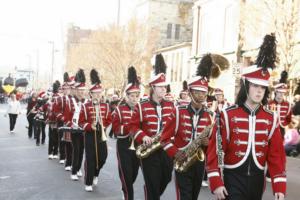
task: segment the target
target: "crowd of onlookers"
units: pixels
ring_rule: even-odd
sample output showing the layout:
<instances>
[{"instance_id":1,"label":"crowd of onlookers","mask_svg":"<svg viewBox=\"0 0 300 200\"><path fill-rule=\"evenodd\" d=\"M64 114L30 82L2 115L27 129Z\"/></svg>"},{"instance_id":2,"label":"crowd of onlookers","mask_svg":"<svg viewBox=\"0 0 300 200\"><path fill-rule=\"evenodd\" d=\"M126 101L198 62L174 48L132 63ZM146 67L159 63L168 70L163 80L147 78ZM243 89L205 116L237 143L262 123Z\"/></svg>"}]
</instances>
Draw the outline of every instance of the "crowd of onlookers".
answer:
<instances>
[{"instance_id":1,"label":"crowd of onlookers","mask_svg":"<svg viewBox=\"0 0 300 200\"><path fill-rule=\"evenodd\" d=\"M292 118L291 122L286 128L284 142L286 154L289 156L295 157L299 155L300 151L300 96L298 93L296 96L295 94L292 110Z\"/></svg>"}]
</instances>

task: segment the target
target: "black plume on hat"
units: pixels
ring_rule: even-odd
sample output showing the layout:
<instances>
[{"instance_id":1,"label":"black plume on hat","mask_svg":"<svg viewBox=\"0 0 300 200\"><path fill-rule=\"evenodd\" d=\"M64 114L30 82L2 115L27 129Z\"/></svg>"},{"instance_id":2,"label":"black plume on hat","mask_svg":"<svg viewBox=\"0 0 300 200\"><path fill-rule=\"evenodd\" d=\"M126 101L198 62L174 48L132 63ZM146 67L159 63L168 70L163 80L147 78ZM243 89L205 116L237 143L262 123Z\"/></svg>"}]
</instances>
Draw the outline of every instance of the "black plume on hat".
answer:
<instances>
[{"instance_id":1,"label":"black plume on hat","mask_svg":"<svg viewBox=\"0 0 300 200\"><path fill-rule=\"evenodd\" d=\"M128 78L127 76L128 80L128 84L132 83L134 85L138 85L139 83L136 71L136 69L132 66L128 68Z\"/></svg>"},{"instance_id":2,"label":"black plume on hat","mask_svg":"<svg viewBox=\"0 0 300 200\"><path fill-rule=\"evenodd\" d=\"M170 93L171 92L171 88L169 83L167 86L167 91L165 92Z\"/></svg>"},{"instance_id":3,"label":"black plume on hat","mask_svg":"<svg viewBox=\"0 0 300 200\"><path fill-rule=\"evenodd\" d=\"M65 72L63 77L64 81L64 82L68 82L69 80L69 76L68 72Z\"/></svg>"},{"instance_id":4,"label":"black plume on hat","mask_svg":"<svg viewBox=\"0 0 300 200\"><path fill-rule=\"evenodd\" d=\"M54 82L52 87L53 91L53 93L57 93L60 86L60 82L58 80Z\"/></svg>"},{"instance_id":5,"label":"black plume on hat","mask_svg":"<svg viewBox=\"0 0 300 200\"><path fill-rule=\"evenodd\" d=\"M269 68L273 69L277 66L275 66L276 58L276 38L274 34L269 34L271 35L266 35L262 44L260 47L258 55L255 63L258 67L262 67L265 71Z\"/></svg>"},{"instance_id":6,"label":"black plume on hat","mask_svg":"<svg viewBox=\"0 0 300 200\"><path fill-rule=\"evenodd\" d=\"M92 69L90 73L91 84L100 84L101 83L98 73L95 69Z\"/></svg>"},{"instance_id":7,"label":"black plume on hat","mask_svg":"<svg viewBox=\"0 0 300 200\"><path fill-rule=\"evenodd\" d=\"M78 69L80 70L76 73L75 80L76 82L85 83L86 81L85 75L83 69Z\"/></svg>"},{"instance_id":8,"label":"black plume on hat","mask_svg":"<svg viewBox=\"0 0 300 200\"><path fill-rule=\"evenodd\" d=\"M155 58L155 66L154 64L155 75L158 75L160 73L164 73L165 75L166 71L167 66L166 65L163 57L162 54L157 54Z\"/></svg>"},{"instance_id":9,"label":"black plume on hat","mask_svg":"<svg viewBox=\"0 0 300 200\"><path fill-rule=\"evenodd\" d=\"M188 90L188 85L186 80L184 81L183 82L183 90Z\"/></svg>"},{"instance_id":10,"label":"black plume on hat","mask_svg":"<svg viewBox=\"0 0 300 200\"><path fill-rule=\"evenodd\" d=\"M208 81L211 75L213 64L213 62L210 54L206 54L201 60L200 63L197 68L196 76L199 76L206 77Z\"/></svg>"},{"instance_id":11,"label":"black plume on hat","mask_svg":"<svg viewBox=\"0 0 300 200\"><path fill-rule=\"evenodd\" d=\"M285 70L281 72L281 77L279 81L279 83L283 83L287 84L288 75L287 70L286 72Z\"/></svg>"}]
</instances>

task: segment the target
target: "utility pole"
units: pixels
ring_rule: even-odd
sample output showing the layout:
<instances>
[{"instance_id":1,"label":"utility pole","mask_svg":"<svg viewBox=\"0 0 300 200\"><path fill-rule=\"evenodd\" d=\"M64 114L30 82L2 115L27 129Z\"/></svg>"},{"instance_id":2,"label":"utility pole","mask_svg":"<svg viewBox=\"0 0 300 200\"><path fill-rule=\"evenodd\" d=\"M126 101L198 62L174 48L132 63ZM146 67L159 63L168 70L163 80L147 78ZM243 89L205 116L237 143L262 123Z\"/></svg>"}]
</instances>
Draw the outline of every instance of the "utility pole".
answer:
<instances>
[{"instance_id":1,"label":"utility pole","mask_svg":"<svg viewBox=\"0 0 300 200\"><path fill-rule=\"evenodd\" d=\"M117 26L121 25L120 24L120 0L118 0L118 5L117 18Z\"/></svg>"}]
</instances>

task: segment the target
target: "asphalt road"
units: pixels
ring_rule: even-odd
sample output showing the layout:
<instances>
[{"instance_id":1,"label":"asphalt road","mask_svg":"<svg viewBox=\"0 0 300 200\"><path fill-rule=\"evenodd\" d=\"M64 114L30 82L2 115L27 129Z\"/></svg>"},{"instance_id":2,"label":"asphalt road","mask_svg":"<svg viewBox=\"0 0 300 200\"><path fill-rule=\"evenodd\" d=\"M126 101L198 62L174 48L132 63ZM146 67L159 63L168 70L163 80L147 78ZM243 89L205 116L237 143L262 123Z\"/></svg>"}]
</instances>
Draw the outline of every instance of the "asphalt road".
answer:
<instances>
[{"instance_id":1,"label":"asphalt road","mask_svg":"<svg viewBox=\"0 0 300 200\"><path fill-rule=\"evenodd\" d=\"M83 176L79 181L75 182L70 180L70 173L65 171L63 165L59 165L58 160L48 160L47 153L47 144L36 147L34 139L28 139L26 126L27 122L25 114L20 115L17 120L16 130L14 134L9 133L9 127L8 118L4 118L5 105L0 105L0 196L0 200L13 200L17 199L44 200L53 199L58 200L62 199L66 200L89 199L112 200L122 200L121 186L117 169L117 161L115 147L116 140L112 139L108 140L109 152L107 161L103 169L100 173L98 186L94 188L92 193L84 191L84 187ZM295 200L299 200L300 176L300 159L289 158L287 163L288 183L288 197L285 199ZM135 191L135 199L140 200L144 199L143 190L143 178L140 170L139 175L137 180L134 185ZM175 200L175 186L173 180L168 186L161 199L166 200ZM208 188L202 188L198 199L209 200L214 199ZM263 199L269 200L274 198L271 192L271 186L267 183L265 195ZM47 136L46 141L49 141Z\"/></svg>"}]
</instances>

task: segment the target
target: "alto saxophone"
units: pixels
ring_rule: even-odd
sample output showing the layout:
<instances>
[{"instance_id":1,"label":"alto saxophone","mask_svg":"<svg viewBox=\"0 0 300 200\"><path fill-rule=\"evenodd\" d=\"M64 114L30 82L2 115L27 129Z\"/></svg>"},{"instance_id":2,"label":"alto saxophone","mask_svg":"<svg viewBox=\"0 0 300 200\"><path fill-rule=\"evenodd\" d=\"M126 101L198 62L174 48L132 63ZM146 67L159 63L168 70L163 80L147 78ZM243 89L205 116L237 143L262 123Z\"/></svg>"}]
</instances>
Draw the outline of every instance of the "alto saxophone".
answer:
<instances>
[{"instance_id":1,"label":"alto saxophone","mask_svg":"<svg viewBox=\"0 0 300 200\"><path fill-rule=\"evenodd\" d=\"M174 161L174 169L178 172L186 172L188 168L192 165L198 160L200 161L204 161L205 157L205 155L202 148L201 147L202 140L208 136L211 130L212 126L212 125L208 126L201 132L201 133L188 147L183 150L185 153L186 157L180 160L175 158Z\"/></svg>"},{"instance_id":2,"label":"alto saxophone","mask_svg":"<svg viewBox=\"0 0 300 200\"><path fill-rule=\"evenodd\" d=\"M136 149L136 156L140 159L146 158L153 153L162 147L161 142L160 144L161 132L153 137L152 138L152 144L150 145L143 144L139 145Z\"/></svg>"}]
</instances>

